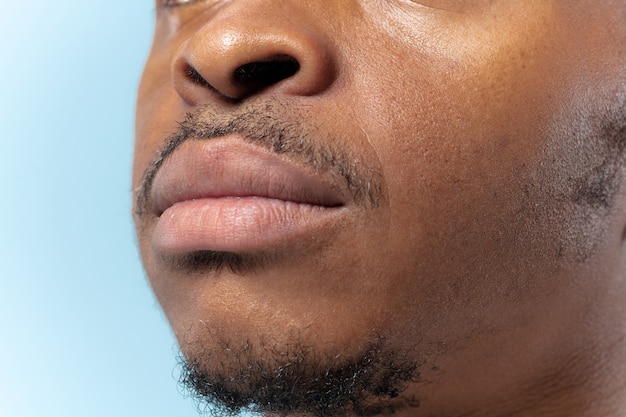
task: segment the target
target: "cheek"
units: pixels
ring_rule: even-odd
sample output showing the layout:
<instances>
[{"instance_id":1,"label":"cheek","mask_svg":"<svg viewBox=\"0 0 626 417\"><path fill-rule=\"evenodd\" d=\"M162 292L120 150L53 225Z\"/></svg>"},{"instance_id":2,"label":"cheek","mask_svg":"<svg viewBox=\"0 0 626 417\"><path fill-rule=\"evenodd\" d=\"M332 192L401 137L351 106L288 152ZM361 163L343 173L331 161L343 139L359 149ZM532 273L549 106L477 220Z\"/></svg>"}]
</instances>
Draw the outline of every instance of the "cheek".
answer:
<instances>
[{"instance_id":1,"label":"cheek","mask_svg":"<svg viewBox=\"0 0 626 417\"><path fill-rule=\"evenodd\" d=\"M538 52L531 41L504 53L495 48L488 60L483 54L479 59L469 50L452 58L427 55L408 48L397 53L405 58L393 62L393 82L380 76L381 60L360 65L370 70L354 78L359 101L369 104L361 107L358 119L380 161L388 189L391 220L387 234L388 244L381 256L398 287L407 288L399 296L408 310L420 308L422 313L430 308L441 317L443 305L453 321L466 311L486 311L481 306L493 299L504 293L529 298L544 292L557 281L536 284L531 293L526 289L535 277L559 268L560 238L568 223L558 200L567 192L550 188L558 174L545 168L564 155L550 151L550 117L566 94L560 71L549 58L551 46ZM468 303L454 312L461 299ZM469 304L480 307L472 310Z\"/></svg>"},{"instance_id":2,"label":"cheek","mask_svg":"<svg viewBox=\"0 0 626 417\"><path fill-rule=\"evenodd\" d=\"M541 134L545 122L532 99L523 98L512 85L506 87L506 93L483 94L475 89L487 80L474 77L463 77L432 80L426 75L413 84L412 90L407 85L391 92L388 105L376 108L376 118L385 120L368 126L371 138L385 138L373 145L381 162L389 191L390 207L398 232L402 233L402 224L418 225L437 235L452 234L460 230L467 232L475 224L478 232L486 227L499 229L509 213L514 217L524 204L523 191L543 157L545 144ZM402 91L418 91L409 97ZM363 119L377 120L369 115Z\"/></svg>"},{"instance_id":3,"label":"cheek","mask_svg":"<svg viewBox=\"0 0 626 417\"><path fill-rule=\"evenodd\" d=\"M534 11L545 18L532 20L534 27L522 27L525 23L512 24L494 35L489 27L506 23L506 18L492 24L456 22L463 32L449 23L434 34L445 31L446 36L431 42L413 28L412 42L406 42L406 34L400 35L390 62L382 62L390 56L383 51L373 57L371 63L362 62L360 68L370 69L355 77L356 91L366 91L360 99L371 105L364 107L361 119L383 166L389 189L391 207L398 233L402 234L402 223L414 225L427 234L457 236L451 242L457 242L465 236L478 238L488 232L501 236L511 222L522 222L520 213L528 209L528 186L541 176L542 164L547 161L548 132L551 121L549 115L554 113L567 90L563 68L551 58L559 43L550 44L542 36L549 31L550 8L533 1ZM533 192L534 198L550 198L546 193ZM394 71L383 73L379 71L385 64ZM431 22L425 20L421 27L427 31ZM381 97L374 102L368 97Z\"/></svg>"}]
</instances>

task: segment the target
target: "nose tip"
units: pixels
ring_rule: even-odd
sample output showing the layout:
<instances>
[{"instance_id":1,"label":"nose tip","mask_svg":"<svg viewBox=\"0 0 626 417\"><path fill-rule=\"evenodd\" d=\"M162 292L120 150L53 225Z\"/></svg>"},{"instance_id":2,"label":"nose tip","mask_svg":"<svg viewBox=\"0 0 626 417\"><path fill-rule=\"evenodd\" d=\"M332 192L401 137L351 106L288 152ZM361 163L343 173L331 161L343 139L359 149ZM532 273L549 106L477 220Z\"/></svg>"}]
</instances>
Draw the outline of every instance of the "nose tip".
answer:
<instances>
[{"instance_id":1,"label":"nose tip","mask_svg":"<svg viewBox=\"0 0 626 417\"><path fill-rule=\"evenodd\" d=\"M172 75L174 86L182 98L190 105L202 104L216 95L224 99L238 101L269 91L279 92L284 94L310 96L325 90L333 81L335 76L334 61L327 44L320 35L313 32L291 28L273 26L248 28L244 25L237 27L227 27L209 22L188 39L179 50L172 64Z\"/></svg>"}]
</instances>

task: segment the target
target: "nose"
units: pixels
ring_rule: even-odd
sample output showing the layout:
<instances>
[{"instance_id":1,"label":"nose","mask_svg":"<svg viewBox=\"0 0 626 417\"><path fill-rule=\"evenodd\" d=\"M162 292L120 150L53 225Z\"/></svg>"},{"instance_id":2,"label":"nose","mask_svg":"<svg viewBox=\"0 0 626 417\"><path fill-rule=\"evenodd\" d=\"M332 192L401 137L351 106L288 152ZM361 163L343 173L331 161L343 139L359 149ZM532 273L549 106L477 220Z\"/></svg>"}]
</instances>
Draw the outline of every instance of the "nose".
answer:
<instances>
[{"instance_id":1,"label":"nose","mask_svg":"<svg viewBox=\"0 0 626 417\"><path fill-rule=\"evenodd\" d=\"M231 101L239 102L256 95L271 93L298 96L311 96L326 91L336 78L336 57L318 22L305 9L285 6L287 2L250 0L234 2L216 12L202 23L179 48L172 61L172 76L174 87L182 99L190 105L202 104L216 96Z\"/></svg>"}]
</instances>

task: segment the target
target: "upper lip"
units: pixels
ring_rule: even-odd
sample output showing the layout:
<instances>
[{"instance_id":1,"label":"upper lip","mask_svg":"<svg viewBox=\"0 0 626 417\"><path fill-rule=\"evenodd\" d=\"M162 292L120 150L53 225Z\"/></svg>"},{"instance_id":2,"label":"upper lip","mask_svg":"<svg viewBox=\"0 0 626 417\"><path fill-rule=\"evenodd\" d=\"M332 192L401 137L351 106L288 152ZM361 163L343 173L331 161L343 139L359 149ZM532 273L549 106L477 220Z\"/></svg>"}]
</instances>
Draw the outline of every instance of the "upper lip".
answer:
<instances>
[{"instance_id":1,"label":"upper lip","mask_svg":"<svg viewBox=\"0 0 626 417\"><path fill-rule=\"evenodd\" d=\"M158 217L168 208L180 202L201 199L237 197L253 197L284 200L297 203L328 207L342 206L346 203L345 194L335 178L327 174L317 173L312 169L283 158L264 149L242 141L226 138L222 140L202 141L188 141L175 151L161 167L156 175L150 193L155 213Z\"/></svg>"}]
</instances>

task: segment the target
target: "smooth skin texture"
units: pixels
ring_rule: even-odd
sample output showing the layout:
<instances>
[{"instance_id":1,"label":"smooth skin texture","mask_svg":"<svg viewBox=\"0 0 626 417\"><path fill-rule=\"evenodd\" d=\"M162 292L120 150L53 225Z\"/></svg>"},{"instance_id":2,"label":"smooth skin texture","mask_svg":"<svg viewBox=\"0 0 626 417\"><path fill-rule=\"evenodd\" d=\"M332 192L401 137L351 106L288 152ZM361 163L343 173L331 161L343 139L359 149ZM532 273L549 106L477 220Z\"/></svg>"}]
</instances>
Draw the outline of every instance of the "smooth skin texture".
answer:
<instances>
[{"instance_id":1,"label":"smooth skin texture","mask_svg":"<svg viewBox=\"0 0 626 417\"><path fill-rule=\"evenodd\" d=\"M138 94L133 185L139 197L147 170L190 111L208 125L248 114L258 124L262 116L298 132L318 148L329 148L342 155L342 167L360 168L358 191L377 189L375 200L360 199L333 167L316 168L293 151L276 157L329 185L341 197L339 207L316 207L325 214L308 217L289 211L258 215L243 198L240 207L210 205L198 219L184 217L174 234L202 233L179 244L163 241L164 213L136 206L138 244L146 273L187 358L200 357L202 352L215 351L221 365L206 364L208 372L237 372L237 359L221 348L224 341L233 346L287 346L294 338L321 356L348 358L359 354L377 334L393 351L413 355L421 373L402 392L420 403L397 411L398 416L620 416L626 414L626 254L623 247L626 216L622 155L626 114L626 2L605 0L343 0L339 1L263 0L157 2L155 38ZM219 268L189 268L184 251L204 246L203 234L251 261ZM241 66L257 62L298 62L295 72L278 63L284 73L273 77L241 78ZM216 139L223 146L255 146L251 140L232 134ZM185 144L185 152L202 152L201 140ZM249 356L263 356L252 347Z\"/></svg>"}]
</instances>

